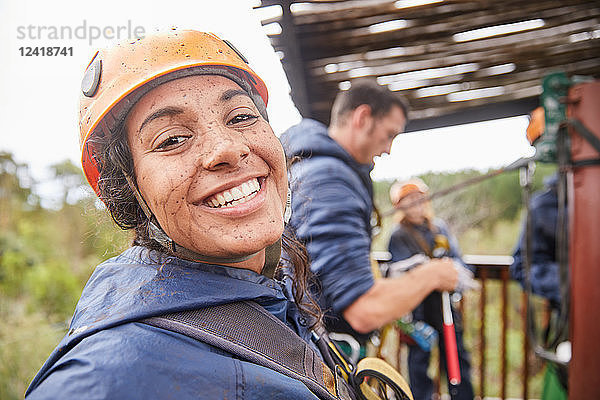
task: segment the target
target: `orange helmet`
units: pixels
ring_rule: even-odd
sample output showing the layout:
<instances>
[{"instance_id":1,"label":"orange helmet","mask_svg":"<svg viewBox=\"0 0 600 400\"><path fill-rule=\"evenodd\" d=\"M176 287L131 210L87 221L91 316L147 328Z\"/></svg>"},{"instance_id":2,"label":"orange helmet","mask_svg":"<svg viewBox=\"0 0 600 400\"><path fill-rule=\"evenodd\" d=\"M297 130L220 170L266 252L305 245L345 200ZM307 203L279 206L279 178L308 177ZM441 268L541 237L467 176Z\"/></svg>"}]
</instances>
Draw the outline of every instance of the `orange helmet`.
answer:
<instances>
[{"instance_id":1,"label":"orange helmet","mask_svg":"<svg viewBox=\"0 0 600 400\"><path fill-rule=\"evenodd\" d=\"M98 193L98 180L102 159L93 140L114 134L122 125L127 115L135 103L145 94L162 83L187 76L212 74L221 75L233 80L249 94L261 113L266 119L266 107L268 96L266 85L249 66L243 55L228 42L220 39L214 34L188 30L184 31L173 30L165 33L151 35L141 39L119 44L112 48L97 52L92 59L87 68L82 82L80 104L80 144L82 152L82 165L86 178L96 193Z\"/></svg>"},{"instance_id":2,"label":"orange helmet","mask_svg":"<svg viewBox=\"0 0 600 400\"><path fill-rule=\"evenodd\" d=\"M391 186L390 191L390 200L394 206L398 204L401 200L409 194L416 192L426 194L429 189L427 185L419 178L413 178L403 182L396 182Z\"/></svg>"},{"instance_id":3,"label":"orange helmet","mask_svg":"<svg viewBox=\"0 0 600 400\"><path fill-rule=\"evenodd\" d=\"M528 126L526 130L526 136L530 144L533 145L536 140L543 134L545 127L545 113L543 107L539 107L530 112L530 118Z\"/></svg>"}]
</instances>

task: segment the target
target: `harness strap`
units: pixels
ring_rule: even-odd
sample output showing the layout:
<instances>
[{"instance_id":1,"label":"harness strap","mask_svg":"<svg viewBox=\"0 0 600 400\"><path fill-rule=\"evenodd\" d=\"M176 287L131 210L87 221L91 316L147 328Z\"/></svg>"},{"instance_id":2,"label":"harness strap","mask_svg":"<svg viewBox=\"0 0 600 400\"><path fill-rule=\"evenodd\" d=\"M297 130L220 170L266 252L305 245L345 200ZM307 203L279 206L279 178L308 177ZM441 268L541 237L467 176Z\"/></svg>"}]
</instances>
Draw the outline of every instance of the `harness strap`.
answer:
<instances>
[{"instance_id":1,"label":"harness strap","mask_svg":"<svg viewBox=\"0 0 600 400\"><path fill-rule=\"evenodd\" d=\"M173 313L142 320L140 322L188 336L226 351L242 359L273 370L300 381L322 400L352 400L351 390L341 376L332 373L319 356L307 343L288 327L255 302L244 301Z\"/></svg>"},{"instance_id":2,"label":"harness strap","mask_svg":"<svg viewBox=\"0 0 600 400\"><path fill-rule=\"evenodd\" d=\"M404 218L401 222L402 225L407 231L409 233L408 238L412 243L415 251L419 252L419 250L424 252L427 256L431 258L436 258L433 254L433 250L423 235L415 228L413 224L409 222ZM431 222L427 221L431 231L434 235L438 235L438 228Z\"/></svg>"},{"instance_id":3,"label":"harness strap","mask_svg":"<svg viewBox=\"0 0 600 400\"><path fill-rule=\"evenodd\" d=\"M574 128L575 132L576 132L582 137L600 154L600 139L580 121L577 119L567 119L565 123Z\"/></svg>"}]
</instances>

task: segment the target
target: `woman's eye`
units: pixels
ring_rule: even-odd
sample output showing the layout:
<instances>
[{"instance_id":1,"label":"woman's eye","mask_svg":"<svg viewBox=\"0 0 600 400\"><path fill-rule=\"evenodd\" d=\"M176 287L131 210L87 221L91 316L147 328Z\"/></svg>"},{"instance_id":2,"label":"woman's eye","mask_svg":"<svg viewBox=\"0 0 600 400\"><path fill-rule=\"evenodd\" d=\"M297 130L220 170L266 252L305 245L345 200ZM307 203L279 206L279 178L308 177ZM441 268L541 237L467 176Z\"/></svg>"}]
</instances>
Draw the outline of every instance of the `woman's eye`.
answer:
<instances>
[{"instance_id":1,"label":"woman's eye","mask_svg":"<svg viewBox=\"0 0 600 400\"><path fill-rule=\"evenodd\" d=\"M258 116L251 114L238 114L229 120L227 124L229 125L242 126L246 126L251 124L257 120Z\"/></svg>"},{"instance_id":2,"label":"woman's eye","mask_svg":"<svg viewBox=\"0 0 600 400\"><path fill-rule=\"evenodd\" d=\"M165 151L176 147L184 143L189 137L190 136L171 136L169 137L163 141L157 146L155 148L156 151Z\"/></svg>"}]
</instances>

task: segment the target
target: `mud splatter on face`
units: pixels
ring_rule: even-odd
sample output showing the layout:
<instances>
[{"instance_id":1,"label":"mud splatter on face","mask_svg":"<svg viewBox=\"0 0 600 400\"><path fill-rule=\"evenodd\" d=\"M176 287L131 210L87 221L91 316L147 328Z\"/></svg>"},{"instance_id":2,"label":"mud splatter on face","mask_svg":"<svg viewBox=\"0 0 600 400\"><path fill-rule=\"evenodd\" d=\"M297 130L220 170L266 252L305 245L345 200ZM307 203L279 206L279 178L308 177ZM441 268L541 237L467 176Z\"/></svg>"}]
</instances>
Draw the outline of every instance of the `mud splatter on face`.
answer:
<instances>
[{"instance_id":1,"label":"mud splatter on face","mask_svg":"<svg viewBox=\"0 0 600 400\"><path fill-rule=\"evenodd\" d=\"M279 239L283 230L283 214L287 191L287 181L284 155L279 141L250 98L233 81L220 76L204 75L188 77L166 83L152 90L139 101L128 116L126 127L139 189L164 231L178 244L202 254L214 256L234 256L254 253ZM151 115L162 109L173 109L179 111L153 120L140 129L142 122ZM226 92L235 94L227 96Z\"/></svg>"}]
</instances>

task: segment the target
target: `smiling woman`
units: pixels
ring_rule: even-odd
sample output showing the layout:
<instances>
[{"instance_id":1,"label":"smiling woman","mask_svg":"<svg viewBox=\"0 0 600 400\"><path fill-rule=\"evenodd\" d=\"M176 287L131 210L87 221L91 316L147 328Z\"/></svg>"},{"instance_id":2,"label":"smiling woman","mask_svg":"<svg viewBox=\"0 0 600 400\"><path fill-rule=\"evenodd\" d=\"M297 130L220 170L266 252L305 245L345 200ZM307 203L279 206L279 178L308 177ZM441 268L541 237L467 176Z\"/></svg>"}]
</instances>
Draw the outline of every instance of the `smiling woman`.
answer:
<instances>
[{"instance_id":1,"label":"smiling woman","mask_svg":"<svg viewBox=\"0 0 600 400\"><path fill-rule=\"evenodd\" d=\"M88 67L82 85L80 128L83 166L86 177L120 228L136 231L132 248L98 266L84 289L67 334L34 379L26 393L27 399L84 398L206 398L283 399L348 398L345 384L327 368L311 339L311 329L320 329L320 311L307 292L308 267L305 251L283 232L289 197L284 153L266 118L267 88L234 47L211 34L189 31L170 31L96 53ZM188 332L159 323L168 315L177 315L180 326L182 313L209 310L221 328L211 331L211 340L201 340ZM260 359L258 350L246 356L233 350L234 330L261 349L271 346L275 351ZM285 367L290 353L302 355L299 375L271 362L282 354ZM213 341L226 331L225 345ZM272 328L284 333L272 337Z\"/></svg>"}]
</instances>

